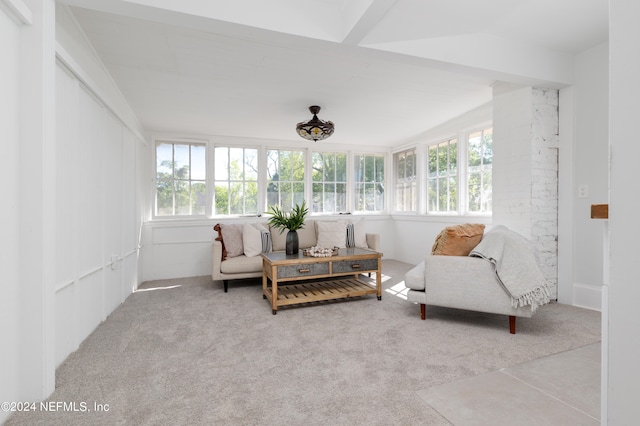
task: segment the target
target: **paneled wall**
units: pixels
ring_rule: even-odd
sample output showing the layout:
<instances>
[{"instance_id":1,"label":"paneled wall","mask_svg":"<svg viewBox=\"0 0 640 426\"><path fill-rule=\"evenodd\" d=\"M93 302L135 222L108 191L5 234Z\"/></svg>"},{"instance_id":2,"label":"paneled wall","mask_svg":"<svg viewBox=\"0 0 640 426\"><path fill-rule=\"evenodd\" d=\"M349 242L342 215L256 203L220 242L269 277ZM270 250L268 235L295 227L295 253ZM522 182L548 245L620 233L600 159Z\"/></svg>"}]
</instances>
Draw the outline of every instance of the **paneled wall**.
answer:
<instances>
[{"instance_id":1,"label":"paneled wall","mask_svg":"<svg viewBox=\"0 0 640 426\"><path fill-rule=\"evenodd\" d=\"M144 248L142 281L195 276L204 276L211 275L212 265L212 241L218 235L212 230L216 223L265 222L265 218L250 218L210 219L197 221L179 220L153 221L146 222L143 228L143 244ZM391 219L387 216L365 216L365 228L367 233L378 233L380 237L381 248L385 258L394 258L394 242L395 238ZM331 220L336 218L324 218L312 215L313 220ZM357 219L356 215L352 219Z\"/></svg>"},{"instance_id":2,"label":"paneled wall","mask_svg":"<svg viewBox=\"0 0 640 426\"><path fill-rule=\"evenodd\" d=\"M0 141L0 149L3 159L3 173L9 182L3 186L2 203L0 210L0 269L3 273L0 288L0 329L3 333L0 337L0 401L19 401L19 352L7 350L7 348L20 348L19 327L19 314L18 301L20 296L19 263L19 227L19 189L15 177L19 172L19 82L20 68L19 63L20 25L0 8L0 55L3 59L3 64L0 69L0 127L2 134ZM0 411L0 424L6 419L9 413Z\"/></svg>"},{"instance_id":3,"label":"paneled wall","mask_svg":"<svg viewBox=\"0 0 640 426\"><path fill-rule=\"evenodd\" d=\"M136 288L138 277L138 253L142 211L139 194L141 171L137 164L138 154L148 155L144 143L135 137L74 74L59 63L56 70L57 97L56 102L57 123L56 177L56 276L55 287L56 309L56 367Z\"/></svg>"}]
</instances>

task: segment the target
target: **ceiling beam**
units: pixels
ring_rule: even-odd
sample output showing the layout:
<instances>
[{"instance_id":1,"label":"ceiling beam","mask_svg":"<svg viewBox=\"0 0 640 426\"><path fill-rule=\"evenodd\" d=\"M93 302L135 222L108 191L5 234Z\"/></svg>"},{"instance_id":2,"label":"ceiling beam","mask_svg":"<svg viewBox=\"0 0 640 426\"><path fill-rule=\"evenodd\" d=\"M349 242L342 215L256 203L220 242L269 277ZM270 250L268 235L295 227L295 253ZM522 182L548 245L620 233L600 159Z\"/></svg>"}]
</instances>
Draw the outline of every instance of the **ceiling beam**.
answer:
<instances>
[{"instance_id":1,"label":"ceiling beam","mask_svg":"<svg viewBox=\"0 0 640 426\"><path fill-rule=\"evenodd\" d=\"M342 41L343 44L359 45L366 36L380 21L398 0L370 0L368 6L362 11L354 24L352 24ZM349 9L344 11L346 15L356 12L354 8L361 7L363 2L348 2L347 8Z\"/></svg>"}]
</instances>

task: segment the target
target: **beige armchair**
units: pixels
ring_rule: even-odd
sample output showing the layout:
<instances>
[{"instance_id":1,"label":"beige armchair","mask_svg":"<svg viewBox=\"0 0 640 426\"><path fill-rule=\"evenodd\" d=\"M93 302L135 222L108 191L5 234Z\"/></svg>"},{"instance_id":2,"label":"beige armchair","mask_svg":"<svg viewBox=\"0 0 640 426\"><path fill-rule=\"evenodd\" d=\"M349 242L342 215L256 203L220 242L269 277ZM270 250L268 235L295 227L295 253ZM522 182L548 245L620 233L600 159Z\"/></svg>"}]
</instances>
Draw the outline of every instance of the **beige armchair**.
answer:
<instances>
[{"instance_id":1,"label":"beige armchair","mask_svg":"<svg viewBox=\"0 0 640 426\"><path fill-rule=\"evenodd\" d=\"M539 306L549 302L549 293L547 283L538 266L533 247L528 240L503 226L496 226L484 235L479 243L470 251L469 256L443 255L431 255L405 275L405 284L409 289L407 296L409 301L420 304L422 320L426 315L426 305L431 305L505 315L509 316L510 332L515 335L516 327L516 317L531 317Z\"/></svg>"}]
</instances>

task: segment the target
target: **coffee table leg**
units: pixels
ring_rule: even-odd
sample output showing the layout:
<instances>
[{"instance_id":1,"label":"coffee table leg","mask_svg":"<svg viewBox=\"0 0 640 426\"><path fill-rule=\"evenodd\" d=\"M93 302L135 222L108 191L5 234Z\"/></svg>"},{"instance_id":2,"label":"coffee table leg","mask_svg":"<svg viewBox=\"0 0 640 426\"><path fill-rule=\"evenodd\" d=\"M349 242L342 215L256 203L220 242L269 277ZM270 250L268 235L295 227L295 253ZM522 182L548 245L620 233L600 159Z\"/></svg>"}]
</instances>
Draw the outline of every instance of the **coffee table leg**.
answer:
<instances>
[{"instance_id":1,"label":"coffee table leg","mask_svg":"<svg viewBox=\"0 0 640 426\"><path fill-rule=\"evenodd\" d=\"M381 268L380 266L381 260L378 260L378 269L376 275L376 280L377 298L380 302L381 299L382 293L382 279Z\"/></svg>"},{"instance_id":2,"label":"coffee table leg","mask_svg":"<svg viewBox=\"0 0 640 426\"><path fill-rule=\"evenodd\" d=\"M267 285L268 281L266 273L265 273L263 269L262 283L263 295L262 295L264 300L265 299L267 298L266 293L267 289Z\"/></svg>"},{"instance_id":3,"label":"coffee table leg","mask_svg":"<svg viewBox=\"0 0 640 426\"><path fill-rule=\"evenodd\" d=\"M275 315L277 314L277 300L278 298L277 269L274 274L271 276L273 276L272 281L272 314Z\"/></svg>"}]
</instances>

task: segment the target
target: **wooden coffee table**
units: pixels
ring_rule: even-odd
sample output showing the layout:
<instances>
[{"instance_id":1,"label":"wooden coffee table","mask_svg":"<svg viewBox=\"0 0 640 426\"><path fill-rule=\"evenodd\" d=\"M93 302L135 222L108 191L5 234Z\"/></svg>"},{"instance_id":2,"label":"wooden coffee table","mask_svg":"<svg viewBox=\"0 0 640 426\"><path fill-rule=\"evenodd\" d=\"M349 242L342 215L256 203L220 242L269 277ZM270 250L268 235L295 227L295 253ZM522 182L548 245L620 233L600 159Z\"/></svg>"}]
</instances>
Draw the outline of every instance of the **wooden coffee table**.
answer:
<instances>
[{"instance_id":1,"label":"wooden coffee table","mask_svg":"<svg viewBox=\"0 0 640 426\"><path fill-rule=\"evenodd\" d=\"M263 298L268 299L271 304L273 315L277 314L278 307L288 305L376 294L378 300L381 300L382 293L381 276L381 260L382 254L371 250L359 248L340 248L337 255L329 257L316 257L304 256L302 249L297 255L287 255L283 252L263 253L263 276L262 280ZM376 272L376 286L373 287L359 280L359 274ZM280 282L289 285L279 286Z\"/></svg>"}]
</instances>

